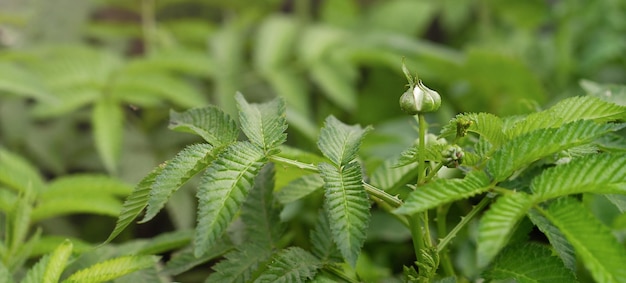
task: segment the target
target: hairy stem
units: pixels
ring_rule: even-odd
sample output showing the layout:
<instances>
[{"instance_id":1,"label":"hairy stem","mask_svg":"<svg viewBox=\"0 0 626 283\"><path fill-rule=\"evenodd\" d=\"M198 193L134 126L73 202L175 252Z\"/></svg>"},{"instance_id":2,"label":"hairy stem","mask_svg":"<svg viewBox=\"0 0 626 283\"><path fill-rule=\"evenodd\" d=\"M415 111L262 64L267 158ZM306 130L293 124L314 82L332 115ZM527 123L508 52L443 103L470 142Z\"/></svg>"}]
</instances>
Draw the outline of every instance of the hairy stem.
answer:
<instances>
[{"instance_id":1,"label":"hairy stem","mask_svg":"<svg viewBox=\"0 0 626 283\"><path fill-rule=\"evenodd\" d=\"M437 247L437 252L441 253L449 243L463 227L464 227L475 217L477 213L481 211L491 200L489 197L485 197L464 217L462 217L461 221L451 230L449 234L447 234L445 238L441 240Z\"/></svg>"},{"instance_id":2,"label":"hairy stem","mask_svg":"<svg viewBox=\"0 0 626 283\"><path fill-rule=\"evenodd\" d=\"M424 154L425 150L425 139L426 131L427 127L424 114L420 113L418 114L419 132L418 157L418 186L425 183L425 158Z\"/></svg>"},{"instance_id":3,"label":"hairy stem","mask_svg":"<svg viewBox=\"0 0 626 283\"><path fill-rule=\"evenodd\" d=\"M446 222L448 212L451 204L447 204L438 207L437 210L436 223L437 221L437 235L445 235L447 232L447 220ZM448 252L447 250L443 250L440 256L441 259L441 263L445 276L455 276L455 272Z\"/></svg>"}]
</instances>

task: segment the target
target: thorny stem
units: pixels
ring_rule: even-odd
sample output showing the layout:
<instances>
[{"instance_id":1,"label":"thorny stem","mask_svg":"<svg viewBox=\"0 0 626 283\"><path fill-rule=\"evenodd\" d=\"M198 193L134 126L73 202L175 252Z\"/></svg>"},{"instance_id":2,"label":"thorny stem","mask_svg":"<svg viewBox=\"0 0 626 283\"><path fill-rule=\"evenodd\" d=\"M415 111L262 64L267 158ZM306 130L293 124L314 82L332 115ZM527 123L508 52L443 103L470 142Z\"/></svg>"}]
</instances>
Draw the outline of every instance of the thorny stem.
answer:
<instances>
[{"instance_id":1,"label":"thorny stem","mask_svg":"<svg viewBox=\"0 0 626 283\"><path fill-rule=\"evenodd\" d=\"M436 220L437 224L437 235L443 235L447 233L447 220L446 222L448 212L450 207L450 204L438 206ZM441 260L441 264L444 272L446 276L455 276L455 272L450 258L449 253L444 250L440 256Z\"/></svg>"},{"instance_id":2,"label":"thorny stem","mask_svg":"<svg viewBox=\"0 0 626 283\"><path fill-rule=\"evenodd\" d=\"M488 197L484 197L464 218L463 216L461 220L446 236L446 237L441 240L437 246L437 253L441 253L449 243L463 227L469 223L472 218L486 206L492 199Z\"/></svg>"},{"instance_id":3,"label":"thorny stem","mask_svg":"<svg viewBox=\"0 0 626 283\"><path fill-rule=\"evenodd\" d=\"M402 205L402 201L396 197L391 195L384 191L370 184L363 182L364 187L367 192L371 195L383 201L387 204L394 208L398 208ZM270 160L277 163L293 166L310 172L319 173L319 169L314 164L309 164L286 158L278 156L271 156Z\"/></svg>"}]
</instances>

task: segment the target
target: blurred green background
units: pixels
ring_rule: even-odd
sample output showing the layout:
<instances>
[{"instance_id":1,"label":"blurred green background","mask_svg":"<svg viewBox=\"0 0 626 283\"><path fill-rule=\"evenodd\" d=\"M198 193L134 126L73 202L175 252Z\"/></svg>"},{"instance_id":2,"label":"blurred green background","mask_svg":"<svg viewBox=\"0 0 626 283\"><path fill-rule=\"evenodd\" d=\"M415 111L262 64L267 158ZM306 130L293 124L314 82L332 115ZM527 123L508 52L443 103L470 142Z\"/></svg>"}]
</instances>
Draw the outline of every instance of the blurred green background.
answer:
<instances>
[{"instance_id":1,"label":"blurred green background","mask_svg":"<svg viewBox=\"0 0 626 283\"><path fill-rule=\"evenodd\" d=\"M317 153L315 143L322 120L331 113L347 123L372 124L376 130L366 138L362 153L369 171L411 144L415 138L412 121L399 110L398 99L407 87L401 69L402 59L428 86L442 94L442 109L428 117L433 133L457 113L468 111L513 115L539 110L562 98L589 93L601 95L604 90L626 82L626 0L523 1L467 0L414 1L408 0L136 0L92 1L72 0L4 0L0 2L0 147L7 153L32 167L45 183L80 174L101 174L130 187L161 162L170 158L185 145L200 140L167 129L170 108L176 111L213 104L236 116L234 94L239 90L251 101L263 101L280 95L288 102L289 145ZM40 216L44 234L71 236L90 242L104 241L113 225L124 194L112 196L112 206L103 210L78 209L73 217ZM132 229L120 240L154 236L165 231L192 229L195 223L194 184L174 194L166 214L157 220ZM379 228L373 239L401 241L408 235L385 233L385 219L374 215L373 226ZM9 158L0 154L0 175L6 174ZM11 190L1 190L4 204L17 195Z\"/></svg>"}]
</instances>

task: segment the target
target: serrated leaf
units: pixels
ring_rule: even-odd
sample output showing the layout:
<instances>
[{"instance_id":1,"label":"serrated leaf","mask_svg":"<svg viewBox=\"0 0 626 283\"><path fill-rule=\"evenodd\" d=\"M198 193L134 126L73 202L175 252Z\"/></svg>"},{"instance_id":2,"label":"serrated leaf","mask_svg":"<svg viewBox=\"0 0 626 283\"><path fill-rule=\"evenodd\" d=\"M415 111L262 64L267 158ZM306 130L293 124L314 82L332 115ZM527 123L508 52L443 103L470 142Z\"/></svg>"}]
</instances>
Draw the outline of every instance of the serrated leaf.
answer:
<instances>
[{"instance_id":1,"label":"serrated leaf","mask_svg":"<svg viewBox=\"0 0 626 283\"><path fill-rule=\"evenodd\" d=\"M206 106L208 107L190 109L183 112L170 111L170 121L169 128L176 131L191 133L201 136L205 140L214 147L218 147L232 143L236 141L239 134L239 131L236 122L228 115L215 106Z\"/></svg>"},{"instance_id":2,"label":"serrated leaf","mask_svg":"<svg viewBox=\"0 0 626 283\"><path fill-rule=\"evenodd\" d=\"M424 154L424 160L429 161L440 162L443 158L441 152L449 146L444 143L432 142L434 143L426 143ZM415 143L413 146L403 151L394 167L401 167L409 165L415 165L418 161L419 156L418 151L419 143Z\"/></svg>"},{"instance_id":3,"label":"serrated leaf","mask_svg":"<svg viewBox=\"0 0 626 283\"><path fill-rule=\"evenodd\" d=\"M546 170L539 176L532 181L531 188L535 195L538 201L541 201L566 195L588 192L603 194L614 193L626 194L626 153L612 154L604 153L606 154L591 155L575 159L569 163L550 168Z\"/></svg>"},{"instance_id":4,"label":"serrated leaf","mask_svg":"<svg viewBox=\"0 0 626 283\"><path fill-rule=\"evenodd\" d=\"M265 158L262 150L247 142L238 142L230 146L208 167L197 194L199 200L198 219L195 240L195 256L200 256L211 247L226 229L228 225L234 218L253 185L255 177L264 164Z\"/></svg>"},{"instance_id":5,"label":"serrated leaf","mask_svg":"<svg viewBox=\"0 0 626 283\"><path fill-rule=\"evenodd\" d=\"M479 224L477 240L477 247L478 266L486 266L499 252L507 243L520 219L526 214L533 204L531 197L523 192L516 193L502 196L486 211Z\"/></svg>"},{"instance_id":6,"label":"serrated leaf","mask_svg":"<svg viewBox=\"0 0 626 283\"><path fill-rule=\"evenodd\" d=\"M355 265L362 246L366 238L366 234L370 219L370 205L367 194L362 184L361 167L358 162L353 162L339 169L327 163L320 163L318 167L324 180L325 197L324 208L329 220L334 242L336 243L341 253L348 263L355 267Z\"/></svg>"},{"instance_id":7,"label":"serrated leaf","mask_svg":"<svg viewBox=\"0 0 626 283\"><path fill-rule=\"evenodd\" d=\"M74 175L65 176L55 179L49 183L47 187L39 196L39 200L45 200L50 198L65 197L69 195L90 195L113 196L127 196L132 192L133 187L120 180L106 175L88 174L72 174Z\"/></svg>"},{"instance_id":8,"label":"serrated leaf","mask_svg":"<svg viewBox=\"0 0 626 283\"><path fill-rule=\"evenodd\" d=\"M249 104L245 99L241 93L237 93L236 98L239 110L239 118L242 130L249 139L251 143L263 149L266 154L274 153L277 147L286 141L287 134L284 132L287 128L285 106L283 99L277 99L261 104Z\"/></svg>"},{"instance_id":9,"label":"serrated leaf","mask_svg":"<svg viewBox=\"0 0 626 283\"><path fill-rule=\"evenodd\" d=\"M113 99L103 98L96 103L92 112L92 118L93 132L96 148L108 172L112 173L116 172L121 151L123 132L123 124L124 120L123 113L121 109Z\"/></svg>"},{"instance_id":10,"label":"serrated leaf","mask_svg":"<svg viewBox=\"0 0 626 283\"><path fill-rule=\"evenodd\" d=\"M596 282L626 282L626 252L626 248L616 240L609 228L605 226L596 218L581 204L577 201L571 198L561 198L552 203L547 210L543 211L544 216L552 222L565 236L574 247L579 258L590 272Z\"/></svg>"},{"instance_id":11,"label":"serrated leaf","mask_svg":"<svg viewBox=\"0 0 626 283\"><path fill-rule=\"evenodd\" d=\"M173 158L166 163L163 169L156 177L154 182L151 188L146 210L146 214L140 223L147 222L156 216L159 211L163 208L169 197L192 177L207 167L212 159L211 157L215 154L214 150L215 148L208 144L196 144L188 146L182 150Z\"/></svg>"},{"instance_id":12,"label":"serrated leaf","mask_svg":"<svg viewBox=\"0 0 626 283\"><path fill-rule=\"evenodd\" d=\"M40 283L44 282L44 275L46 268L50 262L50 255L46 255L39 259L39 260L35 265L30 268L20 282L21 283Z\"/></svg>"},{"instance_id":13,"label":"serrated leaf","mask_svg":"<svg viewBox=\"0 0 626 283\"><path fill-rule=\"evenodd\" d=\"M579 120L593 120L599 123L603 122L626 119L626 107L603 101L595 97L589 96L573 97L562 100L550 108L541 112L533 113L513 124L506 132L509 138L513 138L542 128L554 128Z\"/></svg>"},{"instance_id":14,"label":"serrated leaf","mask_svg":"<svg viewBox=\"0 0 626 283\"><path fill-rule=\"evenodd\" d=\"M564 150L591 142L594 139L604 134L619 129L614 125L608 125L598 124L589 120L582 120L566 124L559 128L553 128L541 129L516 137L497 150L494 154L492 159L488 161L487 166L488 170L496 181L503 181L516 171L529 164L542 158L558 152Z\"/></svg>"},{"instance_id":15,"label":"serrated leaf","mask_svg":"<svg viewBox=\"0 0 626 283\"><path fill-rule=\"evenodd\" d=\"M15 154L0 147L0 183L5 184L7 188L13 189L18 192L41 191L44 187L44 182L41 176L35 167L22 157Z\"/></svg>"},{"instance_id":16,"label":"serrated leaf","mask_svg":"<svg viewBox=\"0 0 626 283\"><path fill-rule=\"evenodd\" d=\"M24 240L26 239L31 222L32 208L31 200L33 193L27 193L20 196L14 204L10 214L6 215L6 224L3 225L7 228L4 241L9 249L9 254L15 254L24 244Z\"/></svg>"},{"instance_id":17,"label":"serrated leaf","mask_svg":"<svg viewBox=\"0 0 626 283\"><path fill-rule=\"evenodd\" d=\"M245 226L246 238L250 241L255 241L256 244L275 248L285 230L285 226L280 219L281 206L274 200L273 190L274 190L274 165L270 163L263 167L254 181L254 186L242 206L241 214L241 218Z\"/></svg>"},{"instance_id":18,"label":"serrated leaf","mask_svg":"<svg viewBox=\"0 0 626 283\"><path fill-rule=\"evenodd\" d=\"M503 121L498 117L489 113L466 113L458 115L447 124L441 131L440 136L445 137L453 136L454 137L465 134L461 132L472 132L478 134L487 140L493 146L498 147L503 144L507 137L505 136L503 131L504 125Z\"/></svg>"},{"instance_id":19,"label":"serrated leaf","mask_svg":"<svg viewBox=\"0 0 626 283\"><path fill-rule=\"evenodd\" d=\"M341 262L342 260L341 256L336 244L333 242L331 230L329 220L327 214L323 211L319 211L317 219L314 228L310 231L310 236L312 248L312 252L317 258L326 263L331 262Z\"/></svg>"},{"instance_id":20,"label":"serrated leaf","mask_svg":"<svg viewBox=\"0 0 626 283\"><path fill-rule=\"evenodd\" d=\"M125 275L139 270L148 268L154 265L158 261L158 257L141 255L142 256L125 256L119 257L102 262L96 264L78 271L62 282L67 283L73 283L90 282L94 283L103 282L118 278Z\"/></svg>"},{"instance_id":21,"label":"serrated leaf","mask_svg":"<svg viewBox=\"0 0 626 283\"><path fill-rule=\"evenodd\" d=\"M259 283L271 282L274 283L293 283L291 282L303 283L309 279L313 278L321 266L321 262L317 258L306 251L298 247L291 247L280 252L273 257L267 268L254 282Z\"/></svg>"},{"instance_id":22,"label":"serrated leaf","mask_svg":"<svg viewBox=\"0 0 626 283\"><path fill-rule=\"evenodd\" d=\"M394 211L397 213L402 214L412 214L423 211L454 201L470 197L488 190L491 186L488 176L482 171L472 171L463 179L438 179L430 183L428 183L411 192L403 205Z\"/></svg>"},{"instance_id":23,"label":"serrated leaf","mask_svg":"<svg viewBox=\"0 0 626 283\"><path fill-rule=\"evenodd\" d=\"M72 241L66 240L58 246L50 256L49 263L46 265L42 283L57 283L62 273L66 266L68 260L72 252L73 246Z\"/></svg>"},{"instance_id":24,"label":"serrated leaf","mask_svg":"<svg viewBox=\"0 0 626 283\"><path fill-rule=\"evenodd\" d=\"M572 272L564 267L562 263L559 259L553 256L551 251L548 247L537 244L528 244L511 246L505 249L494 259L494 263L485 273L485 278L489 280L499 280L512 279L520 283L534 283L573 282L578 282Z\"/></svg>"},{"instance_id":25,"label":"serrated leaf","mask_svg":"<svg viewBox=\"0 0 626 283\"><path fill-rule=\"evenodd\" d=\"M575 253L574 248L565 237L561 231L556 227L547 219L542 215L532 208L527 215L530 219L537 227L548 239L550 243L554 249L556 253L560 258L565 266L572 271L576 271L576 257Z\"/></svg>"},{"instance_id":26,"label":"serrated leaf","mask_svg":"<svg viewBox=\"0 0 626 283\"><path fill-rule=\"evenodd\" d=\"M319 174L310 174L301 177L290 182L276 193L276 198L280 203L285 204L292 202L305 197L314 192L322 188L324 184L324 180L322 178Z\"/></svg>"},{"instance_id":27,"label":"serrated leaf","mask_svg":"<svg viewBox=\"0 0 626 283\"><path fill-rule=\"evenodd\" d=\"M194 251L192 245L185 248L180 251L173 254L170 260L168 260L162 272L169 275L178 275L195 267L225 254L234 248L233 244L228 240L224 240L214 246L201 257L197 258L194 254Z\"/></svg>"},{"instance_id":28,"label":"serrated leaf","mask_svg":"<svg viewBox=\"0 0 626 283\"><path fill-rule=\"evenodd\" d=\"M245 283L250 282L253 273L258 269L260 264L268 260L271 255L271 251L264 247L260 247L253 242L247 242L236 250L225 255L225 259L213 266L215 272L210 275L205 282L209 283L213 282L218 283Z\"/></svg>"},{"instance_id":29,"label":"serrated leaf","mask_svg":"<svg viewBox=\"0 0 626 283\"><path fill-rule=\"evenodd\" d=\"M121 233L141 212L147 205L151 188L156 178L162 171L165 166L165 163L157 167L139 182L132 192L127 198L123 204L116 223L116 226L107 239L103 244L108 243Z\"/></svg>"},{"instance_id":30,"label":"serrated leaf","mask_svg":"<svg viewBox=\"0 0 626 283\"><path fill-rule=\"evenodd\" d=\"M32 211L31 220L34 222L53 217L76 213L89 213L116 217L122 207L122 201L113 197L94 194L86 194L84 195L75 195L51 197L41 201L37 205Z\"/></svg>"},{"instance_id":31,"label":"serrated leaf","mask_svg":"<svg viewBox=\"0 0 626 283\"><path fill-rule=\"evenodd\" d=\"M319 139L317 144L323 155L333 162L336 166L343 166L347 164L355 158L359 149L363 137L372 127L367 127L364 129L359 125L350 126L343 123L331 115L325 121L325 126L321 129Z\"/></svg>"}]
</instances>

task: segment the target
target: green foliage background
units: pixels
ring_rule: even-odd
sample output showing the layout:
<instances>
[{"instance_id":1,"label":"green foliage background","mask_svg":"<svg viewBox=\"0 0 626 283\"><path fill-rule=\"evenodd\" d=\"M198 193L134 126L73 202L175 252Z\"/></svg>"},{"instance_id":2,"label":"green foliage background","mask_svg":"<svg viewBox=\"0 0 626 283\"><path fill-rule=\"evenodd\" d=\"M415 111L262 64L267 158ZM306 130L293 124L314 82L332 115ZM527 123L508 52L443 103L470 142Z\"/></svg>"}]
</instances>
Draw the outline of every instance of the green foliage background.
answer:
<instances>
[{"instance_id":1,"label":"green foliage background","mask_svg":"<svg viewBox=\"0 0 626 283\"><path fill-rule=\"evenodd\" d=\"M74 255L83 257L67 270L65 278L81 268L130 253L168 255L192 241L196 218L196 192L199 179L179 175L166 180L173 187L191 181L170 195L151 195L144 220L154 220L125 230L113 243L98 250L90 249L104 241L114 226L124 198L155 166L160 173L182 167L196 174L210 164L192 164L185 158L210 156L243 135L238 130L205 132L199 135L213 145L188 145L202 141L196 136L176 133L167 128L198 133L193 125L201 124L213 129L212 120L203 121L179 114L191 108L213 105L237 118L237 106L281 96L286 104L267 107L287 110L287 147L279 154L312 163L320 162L319 156L302 154L296 148L323 155L340 165L334 153L321 152L315 145L325 118L331 114L348 124L374 125L358 152L366 173L393 166L387 159L398 155L416 140L413 122L399 111L398 99L407 87L400 67L402 60L443 97L441 110L426 117L435 133L459 112L487 112L502 116L527 114L546 108L565 98L585 94L626 105L626 4L622 1L434 1L280 0L238 1L225 0L57 1L32 0L0 2L0 208L2 224L22 223L3 239L11 269L25 271L39 256L53 252L67 238L72 239ZM387 214L373 210L365 247L355 271L363 280L375 282L401 272L401 266L411 264L410 235ZM310 227L324 226L315 223L322 196L317 189L305 199L285 206L280 219L289 219L291 241L305 247ZM473 241L480 228L471 227L458 236L454 262L467 278L478 278ZM622 212L606 209L607 199L585 196L582 202L623 240L626 220ZM177 266L175 261L164 268L185 283L206 277L211 269ZM506 133L494 133L493 129L469 129L498 145L538 125L522 125ZM275 187L282 187L305 174L303 170L276 167ZM408 180L393 180L372 174L370 182L406 194L401 186ZM263 134L245 134L267 152L285 140L263 140ZM159 280L155 265L151 269L123 277L116 282L145 278ZM451 217L465 214L473 203L471 199L451 208ZM602 145L619 151L625 148L619 133ZM231 248L234 243L224 243L221 249L202 255L205 262ZM502 266L517 264L506 250L500 256ZM301 197L279 193L277 202L285 204ZM302 187L322 187L322 181L311 176ZM265 119L260 111L257 116L239 118L244 128L246 122ZM562 116L550 127L573 122ZM230 267L221 265L212 276L216 278ZM554 118L560 110L535 113ZM476 114L475 121L490 120L487 114ZM556 204L548 210L555 214L564 213ZM546 254L546 250L532 246L531 253ZM237 149L259 154L247 144ZM284 253L299 254L305 252L294 247ZM236 121L221 121L228 125L236 129ZM237 90L245 95L245 101L235 96ZM193 250L177 250L192 257ZM245 257L232 251L227 257ZM161 162L174 158L170 163L157 168ZM495 152L494 159L509 160ZM578 277L585 280L584 268ZM154 262L148 256L142 262Z\"/></svg>"}]
</instances>

